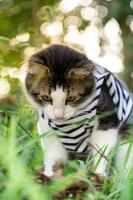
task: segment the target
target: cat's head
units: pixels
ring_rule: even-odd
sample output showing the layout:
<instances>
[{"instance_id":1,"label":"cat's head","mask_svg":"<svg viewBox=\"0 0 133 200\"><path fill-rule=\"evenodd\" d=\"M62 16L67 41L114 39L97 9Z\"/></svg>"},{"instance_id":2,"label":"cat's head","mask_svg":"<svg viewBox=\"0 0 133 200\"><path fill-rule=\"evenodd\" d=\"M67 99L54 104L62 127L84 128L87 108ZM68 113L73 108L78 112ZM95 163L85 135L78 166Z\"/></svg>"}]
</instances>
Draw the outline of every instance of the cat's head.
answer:
<instances>
[{"instance_id":1,"label":"cat's head","mask_svg":"<svg viewBox=\"0 0 133 200\"><path fill-rule=\"evenodd\" d=\"M48 118L56 120L63 120L68 119L73 116L80 107L85 103L92 93L94 86L94 79L92 74L93 68L93 63L83 54L68 47L61 45L53 45L35 54L30 58L29 63L29 67L25 82L28 93L37 104L41 106Z\"/></svg>"}]
</instances>

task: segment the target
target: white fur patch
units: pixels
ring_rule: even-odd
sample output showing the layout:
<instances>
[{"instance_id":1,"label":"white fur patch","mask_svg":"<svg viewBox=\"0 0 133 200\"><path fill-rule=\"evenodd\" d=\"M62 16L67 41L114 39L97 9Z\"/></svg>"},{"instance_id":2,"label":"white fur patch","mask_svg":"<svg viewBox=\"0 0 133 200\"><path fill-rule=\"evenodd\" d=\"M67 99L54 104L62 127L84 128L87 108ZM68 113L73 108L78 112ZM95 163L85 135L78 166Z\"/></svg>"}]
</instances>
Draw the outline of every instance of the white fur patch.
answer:
<instances>
[{"instance_id":1,"label":"white fur patch","mask_svg":"<svg viewBox=\"0 0 133 200\"><path fill-rule=\"evenodd\" d=\"M47 176L52 176L53 174L53 168L56 163L60 161L65 162L67 161L67 152L66 150L56 135L54 133L47 138L45 137L41 139L41 144L44 151L44 174ZM38 125L39 134L43 134L43 133L51 130L51 128L49 127L47 119L45 119L39 118Z\"/></svg>"},{"instance_id":2,"label":"white fur patch","mask_svg":"<svg viewBox=\"0 0 133 200\"><path fill-rule=\"evenodd\" d=\"M99 165L97 167L95 172L99 174L106 175L107 160L105 159L108 155L111 150L117 143L118 129L110 129L108 130L98 130L93 132L89 140L93 147L94 146L99 152L100 150L101 154L96 151L96 150L92 148L92 151L94 159L94 165L96 164L100 156L101 158ZM101 155L105 148L104 157L101 157Z\"/></svg>"},{"instance_id":3,"label":"white fur patch","mask_svg":"<svg viewBox=\"0 0 133 200\"><path fill-rule=\"evenodd\" d=\"M57 87L56 90L52 91L51 94L53 105L53 111L55 119L64 119L65 115L65 106L66 98L66 94L63 90L63 88L61 88Z\"/></svg>"},{"instance_id":4,"label":"white fur patch","mask_svg":"<svg viewBox=\"0 0 133 200\"><path fill-rule=\"evenodd\" d=\"M73 116L77 109L75 108L65 104L66 100L66 96L67 96L66 92L64 91L62 87L56 87L56 90L53 90L51 93L52 101L52 105L50 104L45 105L42 110L44 110L44 112L48 117L49 118L55 120L64 120L70 118L72 116Z\"/></svg>"}]
</instances>

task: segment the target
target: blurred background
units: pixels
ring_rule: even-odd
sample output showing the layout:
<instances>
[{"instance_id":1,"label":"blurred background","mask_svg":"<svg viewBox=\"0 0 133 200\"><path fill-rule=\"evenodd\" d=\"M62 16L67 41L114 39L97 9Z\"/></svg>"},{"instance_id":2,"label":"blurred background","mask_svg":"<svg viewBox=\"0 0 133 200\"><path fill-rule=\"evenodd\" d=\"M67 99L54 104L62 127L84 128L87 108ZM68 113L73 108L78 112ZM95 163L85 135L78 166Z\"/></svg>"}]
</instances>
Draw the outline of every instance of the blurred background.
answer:
<instances>
[{"instance_id":1,"label":"blurred background","mask_svg":"<svg viewBox=\"0 0 133 200\"><path fill-rule=\"evenodd\" d=\"M132 92L133 90L133 54L132 56L133 48L133 0L54 0L0 0L0 100L10 95L14 99L18 101L18 97L21 101L20 95L21 95L20 81L23 81L26 68L25 64L28 58L34 53L40 49L49 46L50 44L59 43L68 45L85 52L88 57L94 61L100 64L124 79Z\"/></svg>"}]
</instances>

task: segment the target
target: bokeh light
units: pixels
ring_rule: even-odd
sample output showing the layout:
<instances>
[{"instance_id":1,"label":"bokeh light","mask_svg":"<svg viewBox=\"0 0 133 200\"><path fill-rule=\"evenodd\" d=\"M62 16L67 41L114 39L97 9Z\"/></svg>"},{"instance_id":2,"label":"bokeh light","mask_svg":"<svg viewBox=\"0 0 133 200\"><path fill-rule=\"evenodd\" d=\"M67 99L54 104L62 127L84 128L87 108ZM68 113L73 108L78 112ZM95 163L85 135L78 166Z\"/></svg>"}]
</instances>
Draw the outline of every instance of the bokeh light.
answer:
<instances>
[{"instance_id":1,"label":"bokeh light","mask_svg":"<svg viewBox=\"0 0 133 200\"><path fill-rule=\"evenodd\" d=\"M29 40L30 36L30 34L28 33L24 33L17 35L16 38L18 41L23 42L27 42Z\"/></svg>"},{"instance_id":2,"label":"bokeh light","mask_svg":"<svg viewBox=\"0 0 133 200\"><path fill-rule=\"evenodd\" d=\"M96 59L97 63L98 63L102 66L103 66L112 72L117 73L123 72L124 68L123 62L122 61L120 57L114 54L106 54L102 57L100 57Z\"/></svg>"},{"instance_id":3,"label":"bokeh light","mask_svg":"<svg viewBox=\"0 0 133 200\"><path fill-rule=\"evenodd\" d=\"M130 6L133 10L133 0L131 0L130 2Z\"/></svg>"},{"instance_id":4,"label":"bokeh light","mask_svg":"<svg viewBox=\"0 0 133 200\"><path fill-rule=\"evenodd\" d=\"M106 17L108 13L108 9L104 6L98 5L97 7L96 5L96 9L98 13L98 15L101 19L102 18Z\"/></svg>"},{"instance_id":5,"label":"bokeh light","mask_svg":"<svg viewBox=\"0 0 133 200\"><path fill-rule=\"evenodd\" d=\"M106 24L104 28L104 36L109 39L113 39L116 38L121 31L119 25L117 21L113 18L114 19L109 20Z\"/></svg>"},{"instance_id":6,"label":"bokeh light","mask_svg":"<svg viewBox=\"0 0 133 200\"><path fill-rule=\"evenodd\" d=\"M64 36L64 42L66 43L75 44L79 44L80 45L81 36L79 31L76 26L71 25L68 27L68 31Z\"/></svg>"},{"instance_id":7,"label":"bokeh light","mask_svg":"<svg viewBox=\"0 0 133 200\"><path fill-rule=\"evenodd\" d=\"M88 6L94 1L92 0L80 0L79 5L84 6Z\"/></svg>"},{"instance_id":8,"label":"bokeh light","mask_svg":"<svg viewBox=\"0 0 133 200\"><path fill-rule=\"evenodd\" d=\"M81 15L84 20L89 21L93 19L93 18L97 16L97 12L96 9L95 9L91 7L85 7L81 9Z\"/></svg>"},{"instance_id":9,"label":"bokeh light","mask_svg":"<svg viewBox=\"0 0 133 200\"><path fill-rule=\"evenodd\" d=\"M64 13L70 12L71 11L75 9L79 4L80 0L62 0L59 4L59 9Z\"/></svg>"},{"instance_id":10,"label":"bokeh light","mask_svg":"<svg viewBox=\"0 0 133 200\"><path fill-rule=\"evenodd\" d=\"M43 35L46 35L52 37L57 36L61 36L59 35L63 34L63 27L62 22L56 21L53 22L49 24L47 24L45 23L41 25L40 30Z\"/></svg>"},{"instance_id":11,"label":"bokeh light","mask_svg":"<svg viewBox=\"0 0 133 200\"><path fill-rule=\"evenodd\" d=\"M69 16L65 18L64 20L64 24L67 28L68 27L71 25L78 27L82 25L82 19L78 16Z\"/></svg>"},{"instance_id":12,"label":"bokeh light","mask_svg":"<svg viewBox=\"0 0 133 200\"><path fill-rule=\"evenodd\" d=\"M27 61L29 58L31 56L38 51L40 50L36 47L26 47L24 50L23 55L24 53L24 59L27 63Z\"/></svg>"},{"instance_id":13,"label":"bokeh light","mask_svg":"<svg viewBox=\"0 0 133 200\"><path fill-rule=\"evenodd\" d=\"M6 97L10 91L11 87L10 89L10 84L9 83L6 79L2 78L0 78L0 99Z\"/></svg>"},{"instance_id":14,"label":"bokeh light","mask_svg":"<svg viewBox=\"0 0 133 200\"><path fill-rule=\"evenodd\" d=\"M81 42L84 47L84 50L88 57L93 60L97 57L98 57L100 53L99 38L100 34L99 36L99 31L97 27L95 26L87 26L82 34L82 37Z\"/></svg>"},{"instance_id":15,"label":"bokeh light","mask_svg":"<svg viewBox=\"0 0 133 200\"><path fill-rule=\"evenodd\" d=\"M133 32L133 20L131 21L129 26L132 32Z\"/></svg>"}]
</instances>

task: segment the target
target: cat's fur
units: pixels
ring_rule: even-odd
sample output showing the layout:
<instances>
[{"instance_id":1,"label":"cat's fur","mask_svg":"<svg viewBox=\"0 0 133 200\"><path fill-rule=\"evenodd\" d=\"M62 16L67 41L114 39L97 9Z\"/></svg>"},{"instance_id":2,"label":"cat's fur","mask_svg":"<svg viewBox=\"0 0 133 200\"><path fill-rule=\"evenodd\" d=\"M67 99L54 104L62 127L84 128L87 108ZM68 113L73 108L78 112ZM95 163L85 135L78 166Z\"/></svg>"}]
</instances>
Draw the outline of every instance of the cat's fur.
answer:
<instances>
[{"instance_id":1,"label":"cat's fur","mask_svg":"<svg viewBox=\"0 0 133 200\"><path fill-rule=\"evenodd\" d=\"M29 62L29 72L26 78L26 86L29 93L32 97L40 106L45 106L47 111L47 105L52 102L52 98L50 96L51 92L57 88L62 88L66 99L65 104L65 112L66 118L70 112L74 112L76 106L80 105L80 103L84 102L89 96L94 87L94 82L93 77L91 74L93 67L92 61L89 61L85 55L63 46L55 45L42 51L32 56ZM43 97L47 97L48 95L51 99L45 101ZM54 118L53 113L51 113L50 118ZM62 117L61 115L56 117ZM75 99L73 102L73 97ZM59 107L55 109L60 109ZM49 115L49 110L47 114Z\"/></svg>"},{"instance_id":2,"label":"cat's fur","mask_svg":"<svg viewBox=\"0 0 133 200\"><path fill-rule=\"evenodd\" d=\"M95 64L87 58L84 54L62 45L53 45L35 54L30 58L29 63L29 69L26 78L25 83L28 93L32 98L36 102L37 106L43 109L46 116L46 119L39 118L39 126L40 134L51 129L48 124L48 119L63 121L63 120L68 119L73 116L77 109L80 109L91 101L91 97L95 89L95 85L94 78L92 73L95 67ZM99 158L100 154L97 153L96 149L99 151L104 148L107 147L104 153L105 157L102 157L101 161L96 170L96 173L105 174L107 165L107 160L105 158L109 153L113 146L117 144L118 128L119 122L116 113L97 121L95 125L95 129L89 139L89 143L96 148L93 148L92 149L92 154L96 154L94 157L94 163L96 163ZM53 168L56 163L60 160L67 162L68 157L68 153L55 134L51 138L42 139L42 145L45 151L44 166L45 169L44 172L47 176L53 175ZM111 111L113 108L113 104L110 98L107 88L103 85L101 92L97 109L97 113L103 113L107 111Z\"/></svg>"}]
</instances>

